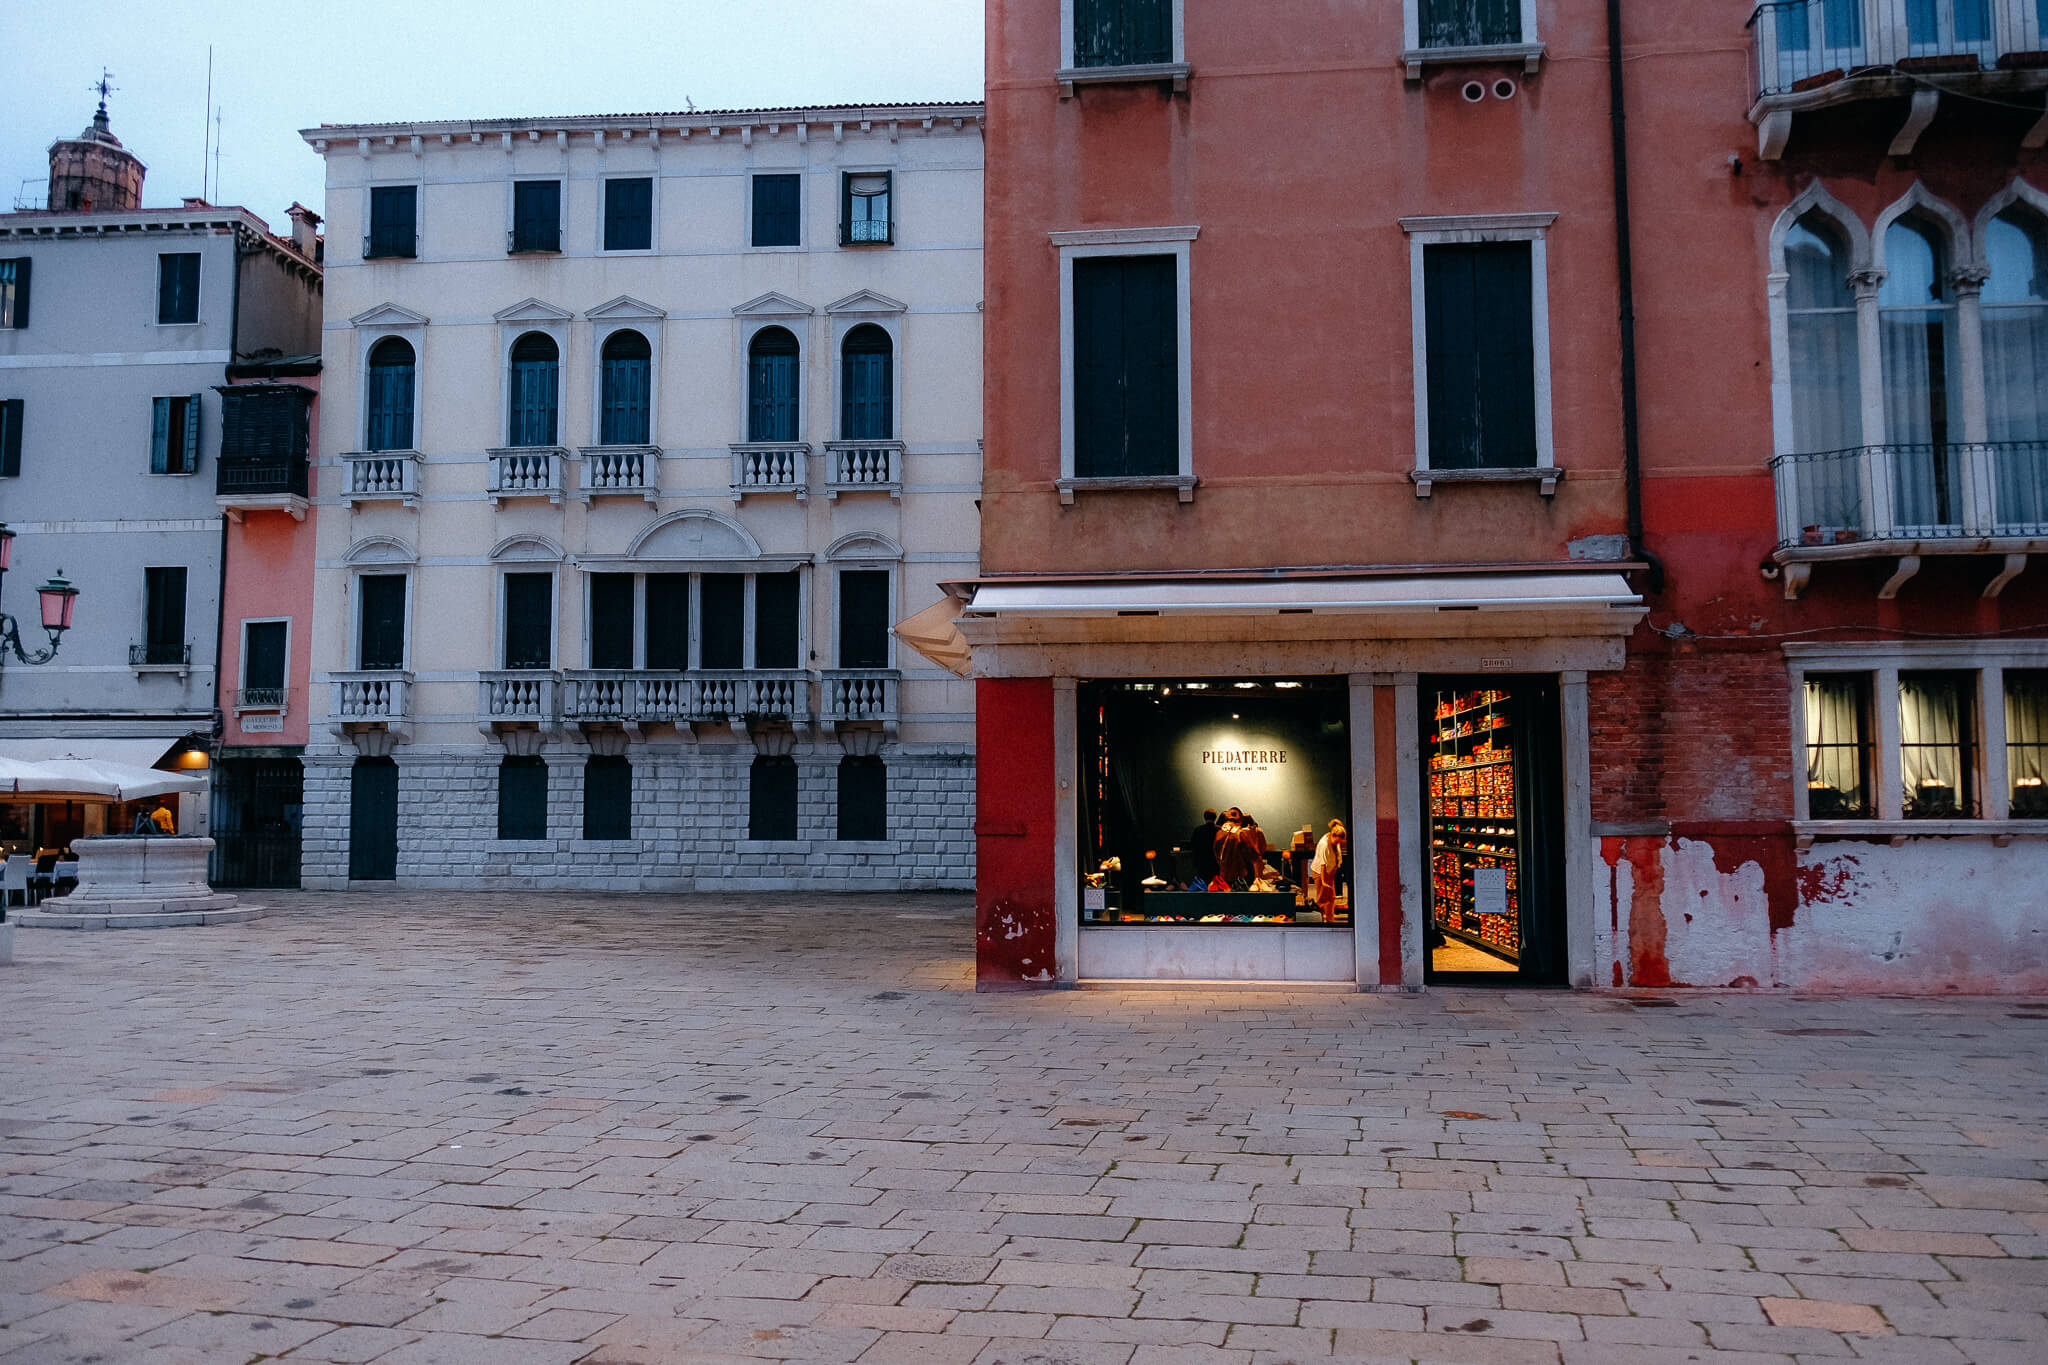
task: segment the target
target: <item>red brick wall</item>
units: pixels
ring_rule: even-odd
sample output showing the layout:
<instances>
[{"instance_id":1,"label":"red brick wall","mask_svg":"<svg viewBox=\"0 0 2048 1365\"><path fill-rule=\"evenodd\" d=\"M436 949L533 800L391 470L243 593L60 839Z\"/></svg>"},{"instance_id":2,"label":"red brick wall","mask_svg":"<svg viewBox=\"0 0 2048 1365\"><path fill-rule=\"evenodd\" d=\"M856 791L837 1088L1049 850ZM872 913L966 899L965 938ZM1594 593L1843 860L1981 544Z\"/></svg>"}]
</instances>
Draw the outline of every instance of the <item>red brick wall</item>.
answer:
<instances>
[{"instance_id":1,"label":"red brick wall","mask_svg":"<svg viewBox=\"0 0 2048 1365\"><path fill-rule=\"evenodd\" d=\"M1589 680L1594 821L1612 826L1650 821L1730 823L1782 821L1790 818L1793 776L1790 753L1789 684L1784 658L1777 649L1712 650L1696 645L1651 651L1638 639L1622 672L1593 674Z\"/></svg>"}]
</instances>

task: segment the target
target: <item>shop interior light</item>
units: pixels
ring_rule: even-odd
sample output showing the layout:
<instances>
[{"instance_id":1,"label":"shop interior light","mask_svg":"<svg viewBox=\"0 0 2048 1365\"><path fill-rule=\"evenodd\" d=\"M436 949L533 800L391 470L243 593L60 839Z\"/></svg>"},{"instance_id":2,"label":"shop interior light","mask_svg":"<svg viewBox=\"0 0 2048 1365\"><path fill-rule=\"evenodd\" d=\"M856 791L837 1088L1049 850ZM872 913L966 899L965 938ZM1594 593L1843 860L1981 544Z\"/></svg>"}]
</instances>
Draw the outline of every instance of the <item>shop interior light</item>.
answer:
<instances>
[{"instance_id":1,"label":"shop interior light","mask_svg":"<svg viewBox=\"0 0 2048 1365\"><path fill-rule=\"evenodd\" d=\"M1259 685L1255 682L1245 682L1241 681L1234 684L1234 687L1240 690L1256 690Z\"/></svg>"},{"instance_id":2,"label":"shop interior light","mask_svg":"<svg viewBox=\"0 0 2048 1365\"><path fill-rule=\"evenodd\" d=\"M2025 777L2019 779L2015 785L2019 787L2036 788L2043 786L2043 779L2039 777Z\"/></svg>"},{"instance_id":3,"label":"shop interior light","mask_svg":"<svg viewBox=\"0 0 2048 1365\"><path fill-rule=\"evenodd\" d=\"M1205 682L1191 682L1184 685L1187 690L1199 691L1208 689L1210 685Z\"/></svg>"},{"instance_id":4,"label":"shop interior light","mask_svg":"<svg viewBox=\"0 0 2048 1365\"><path fill-rule=\"evenodd\" d=\"M1279 681L1274 684L1277 689L1292 690L1301 688L1304 685L1298 681Z\"/></svg>"}]
</instances>

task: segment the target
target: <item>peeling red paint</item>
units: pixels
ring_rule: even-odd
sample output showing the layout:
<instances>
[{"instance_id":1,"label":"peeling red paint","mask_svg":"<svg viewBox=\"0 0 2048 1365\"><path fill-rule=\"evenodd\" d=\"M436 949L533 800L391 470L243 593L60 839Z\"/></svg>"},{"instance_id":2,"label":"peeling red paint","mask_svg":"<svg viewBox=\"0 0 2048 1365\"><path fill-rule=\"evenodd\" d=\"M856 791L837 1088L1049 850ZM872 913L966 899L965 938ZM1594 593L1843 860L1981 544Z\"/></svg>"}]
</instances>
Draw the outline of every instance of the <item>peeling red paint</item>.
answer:
<instances>
[{"instance_id":1,"label":"peeling red paint","mask_svg":"<svg viewBox=\"0 0 2048 1365\"><path fill-rule=\"evenodd\" d=\"M1776 821L1738 824L1690 825L1674 823L1672 830L1674 840L1682 838L1707 844L1717 872L1730 878L1746 865L1754 862L1762 872L1769 929L1772 936L1793 926L1802 891L1796 851L1789 826Z\"/></svg>"},{"instance_id":2,"label":"peeling red paint","mask_svg":"<svg viewBox=\"0 0 2048 1365\"><path fill-rule=\"evenodd\" d=\"M1664 885L1663 841L1654 839L1622 841L1632 873L1632 887L1628 942L1629 984L1640 987L1666 987L1674 985L1666 954L1667 926L1661 902Z\"/></svg>"},{"instance_id":3,"label":"peeling red paint","mask_svg":"<svg viewBox=\"0 0 2048 1365\"><path fill-rule=\"evenodd\" d=\"M1846 902L1851 899L1855 883L1854 869L1860 860L1854 856L1844 854L1798 870L1799 892L1803 902L1809 904Z\"/></svg>"}]
</instances>

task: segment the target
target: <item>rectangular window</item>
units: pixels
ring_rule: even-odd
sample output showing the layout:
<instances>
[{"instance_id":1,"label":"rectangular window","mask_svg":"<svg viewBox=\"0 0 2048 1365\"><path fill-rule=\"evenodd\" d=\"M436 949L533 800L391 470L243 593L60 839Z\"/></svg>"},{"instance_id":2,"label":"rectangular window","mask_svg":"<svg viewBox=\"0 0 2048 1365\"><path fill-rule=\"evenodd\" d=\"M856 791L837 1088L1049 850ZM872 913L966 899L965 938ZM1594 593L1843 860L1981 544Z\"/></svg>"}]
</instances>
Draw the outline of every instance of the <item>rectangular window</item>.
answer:
<instances>
[{"instance_id":1,"label":"rectangular window","mask_svg":"<svg viewBox=\"0 0 2048 1365\"><path fill-rule=\"evenodd\" d=\"M874 841L887 839L887 789L885 764L879 756L848 756L841 758L838 768L837 838L842 841Z\"/></svg>"},{"instance_id":2,"label":"rectangular window","mask_svg":"<svg viewBox=\"0 0 2048 1365\"><path fill-rule=\"evenodd\" d=\"M1429 468L1436 469L1536 467L1537 449L1531 242L1426 245L1424 251Z\"/></svg>"},{"instance_id":3,"label":"rectangular window","mask_svg":"<svg viewBox=\"0 0 2048 1365\"><path fill-rule=\"evenodd\" d=\"M888 638L890 609L890 573L885 570L842 570L838 576L839 629L838 666L842 668L886 668L888 664Z\"/></svg>"},{"instance_id":4,"label":"rectangular window","mask_svg":"<svg viewBox=\"0 0 2048 1365\"><path fill-rule=\"evenodd\" d=\"M892 242L892 172L846 173L842 175L842 244L886 244Z\"/></svg>"},{"instance_id":5,"label":"rectangular window","mask_svg":"<svg viewBox=\"0 0 2048 1365\"><path fill-rule=\"evenodd\" d=\"M282 621L245 622L242 661L242 691L240 704L246 706L282 706L284 701L288 623Z\"/></svg>"},{"instance_id":6,"label":"rectangular window","mask_svg":"<svg viewBox=\"0 0 2048 1365\"><path fill-rule=\"evenodd\" d=\"M631 825L632 768L627 757L597 755L586 760L584 775L584 808L582 837L586 840L624 840L632 838Z\"/></svg>"},{"instance_id":7,"label":"rectangular window","mask_svg":"<svg viewBox=\"0 0 2048 1365\"><path fill-rule=\"evenodd\" d=\"M1173 255L1079 258L1072 265L1074 477L1172 476L1180 471L1177 263Z\"/></svg>"},{"instance_id":8,"label":"rectangular window","mask_svg":"<svg viewBox=\"0 0 2048 1365\"><path fill-rule=\"evenodd\" d=\"M417 255L417 187L410 185L373 187L370 192L370 227L365 250L365 259L386 258L409 258Z\"/></svg>"},{"instance_id":9,"label":"rectangular window","mask_svg":"<svg viewBox=\"0 0 2048 1365\"><path fill-rule=\"evenodd\" d=\"M591 669L626 670L634 667L634 578L631 574L602 573L591 575L589 582L590 600L589 631Z\"/></svg>"},{"instance_id":10,"label":"rectangular window","mask_svg":"<svg viewBox=\"0 0 2048 1365\"><path fill-rule=\"evenodd\" d=\"M752 179L753 212L752 245L756 247L796 246L801 245L800 176L792 174L754 175Z\"/></svg>"},{"instance_id":11,"label":"rectangular window","mask_svg":"<svg viewBox=\"0 0 2048 1365\"><path fill-rule=\"evenodd\" d=\"M701 576L699 586L702 619L699 666L704 669L737 670L745 667L744 636L745 623L744 602L745 577L738 574L706 574Z\"/></svg>"},{"instance_id":12,"label":"rectangular window","mask_svg":"<svg viewBox=\"0 0 2048 1365\"><path fill-rule=\"evenodd\" d=\"M2004 673L2008 778L2010 785L2010 816L2017 819L2048 819L2048 670L2009 670Z\"/></svg>"},{"instance_id":13,"label":"rectangular window","mask_svg":"<svg viewBox=\"0 0 2048 1365\"><path fill-rule=\"evenodd\" d=\"M1870 705L1871 685L1868 674L1818 674L1805 677L1805 726L1809 815L1814 819L1869 818L1874 814L1871 779Z\"/></svg>"},{"instance_id":14,"label":"rectangular window","mask_svg":"<svg viewBox=\"0 0 2048 1365\"><path fill-rule=\"evenodd\" d=\"M497 837L501 840L541 840L547 838L547 768L544 760L537 756L509 756L501 761Z\"/></svg>"},{"instance_id":15,"label":"rectangular window","mask_svg":"<svg viewBox=\"0 0 2048 1365\"><path fill-rule=\"evenodd\" d=\"M28 327L30 310L30 283L32 260L27 257L0 259L0 329L21 329Z\"/></svg>"},{"instance_id":16,"label":"rectangular window","mask_svg":"<svg viewBox=\"0 0 2048 1365\"><path fill-rule=\"evenodd\" d=\"M356 582L359 605L358 668L367 671L404 669L405 665L405 621L407 581L403 574L362 575Z\"/></svg>"},{"instance_id":17,"label":"rectangular window","mask_svg":"<svg viewBox=\"0 0 2048 1365\"><path fill-rule=\"evenodd\" d=\"M759 841L788 841L798 838L798 770L794 758L786 756L756 756L750 769L749 816L749 839Z\"/></svg>"},{"instance_id":18,"label":"rectangular window","mask_svg":"<svg viewBox=\"0 0 2048 1365\"><path fill-rule=\"evenodd\" d=\"M1073 0L1073 65L1083 68L1162 64L1173 61L1173 0Z\"/></svg>"},{"instance_id":19,"label":"rectangular window","mask_svg":"<svg viewBox=\"0 0 2048 1365\"><path fill-rule=\"evenodd\" d=\"M1900 764L1903 815L1907 818L1964 819L1976 817L1975 780L1975 717L1976 675L1966 672L1901 672L1899 676Z\"/></svg>"},{"instance_id":20,"label":"rectangular window","mask_svg":"<svg viewBox=\"0 0 2048 1365\"><path fill-rule=\"evenodd\" d=\"M652 178L633 178L605 180L604 223L604 250L609 251L649 250L652 244Z\"/></svg>"},{"instance_id":21,"label":"rectangular window","mask_svg":"<svg viewBox=\"0 0 2048 1365\"><path fill-rule=\"evenodd\" d=\"M183 566L145 567L145 631L142 664L176 664L185 662L187 569Z\"/></svg>"},{"instance_id":22,"label":"rectangular window","mask_svg":"<svg viewBox=\"0 0 2048 1365\"><path fill-rule=\"evenodd\" d=\"M18 477L20 473L22 431L25 418L25 400L19 399L0 400L0 477Z\"/></svg>"},{"instance_id":23,"label":"rectangular window","mask_svg":"<svg viewBox=\"0 0 2048 1365\"><path fill-rule=\"evenodd\" d=\"M554 180L518 181L514 183L513 225L509 249L511 253L532 252L558 252L561 247L560 220L561 182Z\"/></svg>"},{"instance_id":24,"label":"rectangular window","mask_svg":"<svg viewBox=\"0 0 2048 1365\"><path fill-rule=\"evenodd\" d=\"M1521 0L1416 0L1418 7L1419 34L1421 45L1426 48L1514 45L1523 42Z\"/></svg>"},{"instance_id":25,"label":"rectangular window","mask_svg":"<svg viewBox=\"0 0 2048 1365\"><path fill-rule=\"evenodd\" d=\"M153 400L150 472L156 474L190 474L196 472L198 461L201 394L187 396L159 397Z\"/></svg>"},{"instance_id":26,"label":"rectangular window","mask_svg":"<svg viewBox=\"0 0 2048 1365\"><path fill-rule=\"evenodd\" d=\"M791 572L758 574L755 579L755 652L754 667L766 669L794 669L801 666L799 651L799 574Z\"/></svg>"},{"instance_id":27,"label":"rectangular window","mask_svg":"<svg viewBox=\"0 0 2048 1365\"><path fill-rule=\"evenodd\" d=\"M504 578L504 666L507 670L552 668L553 573L507 573Z\"/></svg>"},{"instance_id":28,"label":"rectangular window","mask_svg":"<svg viewBox=\"0 0 2048 1365\"><path fill-rule=\"evenodd\" d=\"M190 324L198 321L198 295L200 272L200 255L196 253L165 253L159 255L159 276L157 322L161 324Z\"/></svg>"},{"instance_id":29,"label":"rectangular window","mask_svg":"<svg viewBox=\"0 0 2048 1365\"><path fill-rule=\"evenodd\" d=\"M649 574L646 579L646 668L654 670L683 671L689 669L690 617L690 577L686 573Z\"/></svg>"}]
</instances>

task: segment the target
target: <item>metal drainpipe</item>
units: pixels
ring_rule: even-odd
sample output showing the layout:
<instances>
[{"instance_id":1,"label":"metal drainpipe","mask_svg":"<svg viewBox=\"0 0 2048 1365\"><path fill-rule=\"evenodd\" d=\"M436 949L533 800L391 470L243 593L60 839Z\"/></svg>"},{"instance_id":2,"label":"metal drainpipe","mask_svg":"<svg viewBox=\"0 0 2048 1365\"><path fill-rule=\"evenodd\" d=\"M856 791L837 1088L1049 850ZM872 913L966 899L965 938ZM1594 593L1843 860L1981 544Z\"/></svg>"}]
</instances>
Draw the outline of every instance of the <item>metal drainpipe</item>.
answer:
<instances>
[{"instance_id":1,"label":"metal drainpipe","mask_svg":"<svg viewBox=\"0 0 2048 1365\"><path fill-rule=\"evenodd\" d=\"M225 708L222 703L222 691L225 681L223 668L230 517L223 510L220 514L220 547L217 598L215 657L215 692L212 722L211 747L214 759L213 786L217 789L220 779L218 761L225 735ZM246 254L238 231L233 238L234 271L232 281L229 360L223 374L224 385L232 384L231 370L236 362L239 337L239 311L243 262ZM219 404L222 415L220 435L224 442L227 405L224 396ZM217 446L215 462L215 478L218 486L220 454Z\"/></svg>"},{"instance_id":2,"label":"metal drainpipe","mask_svg":"<svg viewBox=\"0 0 2048 1365\"><path fill-rule=\"evenodd\" d=\"M1645 545L1639 422L1637 359L1629 189L1621 0L1606 0L1609 57L1611 147L1618 275L1621 387L1627 533L1631 556L1648 565L1647 586L1649 593L1661 592L1665 581L1664 565Z\"/></svg>"}]
</instances>

